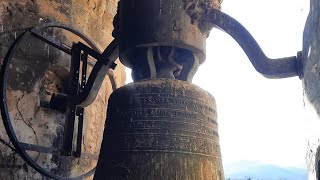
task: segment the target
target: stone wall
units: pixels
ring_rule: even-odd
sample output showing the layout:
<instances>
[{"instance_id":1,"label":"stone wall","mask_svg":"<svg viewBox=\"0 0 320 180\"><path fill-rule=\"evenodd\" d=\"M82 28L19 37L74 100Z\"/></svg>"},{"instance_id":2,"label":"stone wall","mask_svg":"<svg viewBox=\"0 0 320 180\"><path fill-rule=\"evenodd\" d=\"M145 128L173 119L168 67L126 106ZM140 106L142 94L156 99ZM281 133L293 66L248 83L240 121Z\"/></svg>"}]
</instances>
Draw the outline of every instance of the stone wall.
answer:
<instances>
[{"instance_id":1,"label":"stone wall","mask_svg":"<svg viewBox=\"0 0 320 180\"><path fill-rule=\"evenodd\" d=\"M303 79L305 104L307 112L306 124L308 125L308 146L306 158L307 162L307 166L309 173L309 179L311 180L320 178L320 165L320 153L319 149L320 143L320 122L319 118L320 112L320 50L320 0L311 0L310 5L310 13L307 20L304 33L303 50L303 65L304 75Z\"/></svg>"},{"instance_id":2,"label":"stone wall","mask_svg":"<svg viewBox=\"0 0 320 180\"><path fill-rule=\"evenodd\" d=\"M62 93L66 92L65 80L68 75L68 68L69 60L67 55L60 52L54 48L44 44L29 37L25 42L21 44L22 48L18 50L13 62L10 66L9 90L7 95L10 114L14 128L19 139L24 142L49 146L59 146L58 142L63 132L63 123L66 116L62 113L44 108L39 106L41 94L49 94L53 91ZM9 46L17 36L21 33L23 28L30 27L47 22L58 22L69 25L79 30L90 37L102 50L111 42L112 38L111 33L113 29L112 21L117 9L117 0L1 0L0 5L0 61L2 65L2 60ZM103 132L108 98L112 91L110 80L106 78L94 103L87 108L85 112L85 117L83 145L83 151L90 153L98 153ZM42 176L35 172L17 155L4 145L0 144L0 179L42 179ZM61 174L70 175L75 175L93 166L92 162L68 160L62 163L56 160L54 156L47 154L30 153L32 158L39 164L53 170L62 171L58 166L66 165L66 172L58 172ZM60 30L47 30L48 33L59 39L69 42L79 40L75 36ZM125 78L124 66L117 62L118 66L115 70L115 77L117 85L120 86L124 84ZM0 125L0 137L9 142L1 120Z\"/></svg>"}]
</instances>

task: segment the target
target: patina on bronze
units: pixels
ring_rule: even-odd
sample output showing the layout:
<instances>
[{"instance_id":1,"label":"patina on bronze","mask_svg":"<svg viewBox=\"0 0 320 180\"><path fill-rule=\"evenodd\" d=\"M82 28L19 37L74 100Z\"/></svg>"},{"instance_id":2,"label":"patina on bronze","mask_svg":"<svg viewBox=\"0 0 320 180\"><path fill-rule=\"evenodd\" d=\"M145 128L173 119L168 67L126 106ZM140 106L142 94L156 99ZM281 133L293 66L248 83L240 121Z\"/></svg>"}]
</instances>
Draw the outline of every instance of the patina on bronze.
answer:
<instances>
[{"instance_id":1,"label":"patina on bronze","mask_svg":"<svg viewBox=\"0 0 320 180\"><path fill-rule=\"evenodd\" d=\"M109 100L106 125L98 163L94 179L99 180L103 179L116 180L128 179L128 180L224 180L219 141L216 108L214 98L207 92L192 84L192 79L200 64L204 62L205 56L205 41L212 27L207 25L204 20L207 10L220 7L220 0L120 0L118 10L114 21L115 29L113 33L115 38L120 38L119 42L120 58L121 62L128 67L132 68L132 77L135 82L120 88L113 92Z\"/></svg>"},{"instance_id":2,"label":"patina on bronze","mask_svg":"<svg viewBox=\"0 0 320 180\"><path fill-rule=\"evenodd\" d=\"M138 180L142 179L155 180L169 180L173 179L182 180L202 180L200 179L220 180L224 179L219 143L216 107L214 99L209 93L196 86L186 82L170 79L153 79L132 83L117 90L110 96L108 109L106 126L98 164L96 170L95 179L104 179L119 180L123 179Z\"/></svg>"}]
</instances>

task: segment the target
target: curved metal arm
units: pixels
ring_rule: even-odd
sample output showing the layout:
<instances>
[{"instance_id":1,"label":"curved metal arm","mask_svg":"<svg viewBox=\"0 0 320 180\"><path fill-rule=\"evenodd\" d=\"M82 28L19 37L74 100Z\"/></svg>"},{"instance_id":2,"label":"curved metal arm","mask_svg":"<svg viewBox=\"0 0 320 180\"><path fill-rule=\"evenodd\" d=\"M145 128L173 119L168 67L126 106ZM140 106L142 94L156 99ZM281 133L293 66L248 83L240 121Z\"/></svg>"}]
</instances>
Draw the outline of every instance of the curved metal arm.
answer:
<instances>
[{"instance_id":1,"label":"curved metal arm","mask_svg":"<svg viewBox=\"0 0 320 180\"><path fill-rule=\"evenodd\" d=\"M111 66L113 66L114 63L119 56L118 41L117 39L114 39L110 44L99 57L98 60L94 66L89 77L83 93L81 93L77 96L72 97L72 102L78 106L81 107L86 107L90 105L95 99L97 95L105 77L109 71ZM115 80L111 78L111 83L115 85ZM114 75L109 73L108 75L114 77L112 76Z\"/></svg>"},{"instance_id":2,"label":"curved metal arm","mask_svg":"<svg viewBox=\"0 0 320 180\"><path fill-rule=\"evenodd\" d=\"M57 40L55 40L48 36L45 37L41 35L41 31L46 28L52 27L65 29L73 33L83 39L93 50L97 60L101 59L95 63L89 60L88 63L93 67L92 72L89 77L87 83L83 92L78 95L70 98L72 102L80 107L85 107L91 104L95 99L97 95L103 81L106 75L108 75L113 89L114 91L117 87L112 68L110 68L118 57L118 50L117 48L118 44L116 39L102 53L99 49L87 36L83 34L79 31L71 27L62 24L56 23L45 23L30 29L29 30L33 36L70 55L71 55L71 49L64 47L63 43ZM85 45L79 42L79 46L80 46L86 49L90 49Z\"/></svg>"},{"instance_id":3,"label":"curved metal arm","mask_svg":"<svg viewBox=\"0 0 320 180\"><path fill-rule=\"evenodd\" d=\"M271 59L266 56L256 41L246 28L236 20L228 15L218 10L212 9L212 11L208 12L206 21L211 24L215 27L222 30L231 36L239 44L246 54L254 67L257 71L267 78L284 78L296 76L301 75L300 64L301 64L299 55L300 53L296 56L275 59Z\"/></svg>"}]
</instances>

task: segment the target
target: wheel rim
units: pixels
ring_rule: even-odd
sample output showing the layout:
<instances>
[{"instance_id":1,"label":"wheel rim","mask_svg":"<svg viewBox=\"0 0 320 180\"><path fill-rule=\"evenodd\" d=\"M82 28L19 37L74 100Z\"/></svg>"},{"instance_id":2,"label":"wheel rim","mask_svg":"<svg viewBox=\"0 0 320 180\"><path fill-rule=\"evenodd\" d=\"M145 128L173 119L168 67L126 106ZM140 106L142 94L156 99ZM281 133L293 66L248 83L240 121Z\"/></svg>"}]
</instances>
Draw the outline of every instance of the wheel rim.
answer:
<instances>
[{"instance_id":1,"label":"wheel rim","mask_svg":"<svg viewBox=\"0 0 320 180\"><path fill-rule=\"evenodd\" d=\"M0 82L1 90L0 96L1 100L0 105L1 113L4 125L5 128L10 140L15 148L16 152L21 156L23 160L29 164L30 166L43 175L47 176L54 179L68 180L71 179L82 179L91 176L95 171L95 167L83 174L78 176L72 177L66 177L57 175L45 169L32 159L24 147L24 143L20 141L17 137L9 114L9 110L7 100L7 85L9 69L9 66L16 51L19 46L23 40L31 34L29 29L21 34L12 44L9 49L4 59L0 72ZM66 30L78 36L92 47L95 51L101 52L95 44L86 36L77 30L71 27L65 25L54 23L50 23L46 24L43 24L34 28L41 30L48 28L58 28Z\"/></svg>"}]
</instances>

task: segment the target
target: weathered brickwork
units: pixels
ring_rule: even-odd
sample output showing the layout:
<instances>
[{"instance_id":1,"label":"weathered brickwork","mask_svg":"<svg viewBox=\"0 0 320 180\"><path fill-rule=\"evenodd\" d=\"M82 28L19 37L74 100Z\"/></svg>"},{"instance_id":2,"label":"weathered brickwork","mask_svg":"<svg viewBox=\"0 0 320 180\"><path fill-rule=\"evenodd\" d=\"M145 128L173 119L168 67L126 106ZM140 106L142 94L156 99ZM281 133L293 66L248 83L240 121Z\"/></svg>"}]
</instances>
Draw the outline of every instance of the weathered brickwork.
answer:
<instances>
[{"instance_id":1,"label":"weathered brickwork","mask_svg":"<svg viewBox=\"0 0 320 180\"><path fill-rule=\"evenodd\" d=\"M44 109L39 106L39 95L44 87L45 91L53 90L63 92L65 87L63 82L65 77L64 74L67 68L50 66L54 62L57 66L64 57L55 48L44 46L40 43L26 43L22 44L26 49L21 56L17 56L17 63L13 63L12 75L9 81L11 85L8 95L8 101L10 108L10 114L14 122L13 123L17 131L17 135L21 139L34 144L40 144L48 146L55 146L56 140L61 134L63 129L61 123L65 118L64 114L55 111ZM117 9L118 0L4 0L0 0L0 62L2 65L2 60L9 46L21 31L16 29L20 29L34 26L46 22L58 22L69 25L79 30L91 38L98 46L102 50L111 42L112 38L111 34L113 29L112 21ZM111 85L108 78L106 78L102 86L95 102L86 109L85 114L85 120L91 120L85 122L84 140L84 151L98 154L106 116L107 101L112 91ZM0 179L42 179L42 176L36 173L29 167L16 155L6 147L0 144ZM49 155L43 156L39 156L35 152L34 157L38 163L46 166L50 169L54 169L57 165L53 157ZM76 174L85 169L92 165L84 162L80 163L71 162L67 173ZM125 77L124 66L117 62L118 65L115 71L115 78L118 86L124 85ZM54 31L53 34L61 39L70 41L78 39L67 33L59 31ZM0 137L9 141L1 121L0 122ZM40 65L35 65L35 63L40 60L47 62Z\"/></svg>"}]
</instances>

